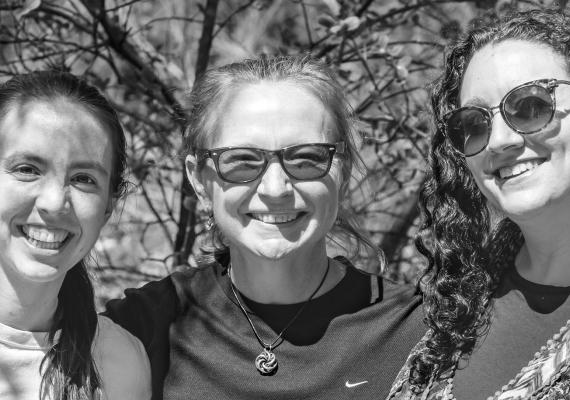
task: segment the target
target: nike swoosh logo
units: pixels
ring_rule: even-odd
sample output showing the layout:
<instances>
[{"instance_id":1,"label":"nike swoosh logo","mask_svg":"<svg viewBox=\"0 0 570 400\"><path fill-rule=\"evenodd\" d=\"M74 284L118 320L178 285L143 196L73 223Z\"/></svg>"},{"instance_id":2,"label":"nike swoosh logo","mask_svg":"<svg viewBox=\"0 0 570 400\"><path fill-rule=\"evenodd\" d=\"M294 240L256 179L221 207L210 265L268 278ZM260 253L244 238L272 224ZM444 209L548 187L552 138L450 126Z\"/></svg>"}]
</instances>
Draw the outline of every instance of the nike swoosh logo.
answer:
<instances>
[{"instance_id":1,"label":"nike swoosh logo","mask_svg":"<svg viewBox=\"0 0 570 400\"><path fill-rule=\"evenodd\" d=\"M345 385L347 388L351 388L362 385L363 384L368 383L368 381L364 381L352 383L351 384L348 380L347 382L346 380Z\"/></svg>"}]
</instances>

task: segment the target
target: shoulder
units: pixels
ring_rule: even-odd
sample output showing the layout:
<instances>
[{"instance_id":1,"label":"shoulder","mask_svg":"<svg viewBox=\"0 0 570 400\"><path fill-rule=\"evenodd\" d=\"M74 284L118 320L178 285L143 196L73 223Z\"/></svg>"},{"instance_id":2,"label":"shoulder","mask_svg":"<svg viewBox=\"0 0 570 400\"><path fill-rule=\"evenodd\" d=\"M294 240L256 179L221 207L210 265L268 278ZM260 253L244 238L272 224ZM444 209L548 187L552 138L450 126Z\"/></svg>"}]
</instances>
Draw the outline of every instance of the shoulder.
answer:
<instances>
[{"instance_id":1,"label":"shoulder","mask_svg":"<svg viewBox=\"0 0 570 400\"><path fill-rule=\"evenodd\" d=\"M381 275L368 273L354 266L350 261L343 257L335 257L335 259L344 265L351 284L358 282L362 285L370 285L371 291L371 300L375 303L381 303L386 306L390 306L400 308L402 307L412 309L421 308L422 300L422 296L420 291L417 286L410 284L396 282Z\"/></svg>"},{"instance_id":2,"label":"shoulder","mask_svg":"<svg viewBox=\"0 0 570 400\"><path fill-rule=\"evenodd\" d=\"M154 281L147 284L140 288L134 289L126 289L124 298L111 300L106 305L106 309L103 314L135 335L146 344L152 340L152 333L154 329L169 325L172 320L176 317L180 304L176 288L172 280L171 275L159 281Z\"/></svg>"},{"instance_id":3,"label":"shoulder","mask_svg":"<svg viewBox=\"0 0 570 400\"><path fill-rule=\"evenodd\" d=\"M426 328L423 321L422 293L415 285L394 282L390 279L377 274L370 274L355 267L346 259L340 257L335 259L343 263L346 269L346 279L350 293L361 293L368 292L370 297L367 301L367 305L362 310L373 319L379 321L384 325L394 328L398 325L398 330L414 331L413 337L421 338L416 333L425 333Z\"/></svg>"},{"instance_id":4,"label":"shoulder","mask_svg":"<svg viewBox=\"0 0 570 400\"><path fill-rule=\"evenodd\" d=\"M169 308L175 308L177 300L177 293L172 278L173 274L160 280L150 282L139 288L126 289L124 299L116 300L111 300L107 306L118 304L122 306L127 306L149 308L162 308L166 306Z\"/></svg>"},{"instance_id":5,"label":"shoulder","mask_svg":"<svg viewBox=\"0 0 570 400\"><path fill-rule=\"evenodd\" d=\"M421 308L422 300L422 295L417 286L405 283L399 283L385 277L381 277L382 292L381 301L390 303L398 307Z\"/></svg>"},{"instance_id":6,"label":"shoulder","mask_svg":"<svg viewBox=\"0 0 570 400\"><path fill-rule=\"evenodd\" d=\"M398 283L386 278L382 278L382 294L379 305L384 311L385 318L390 322L396 333L402 340L406 341L409 348L413 347L421 338L425 333L427 329L424 319L423 298L421 293L416 286L402 283Z\"/></svg>"},{"instance_id":7,"label":"shoulder","mask_svg":"<svg viewBox=\"0 0 570 400\"><path fill-rule=\"evenodd\" d=\"M172 274L171 277L172 284L177 294L180 309L185 308L190 303L195 302L196 297L202 296L202 294L212 291L214 286L218 286L218 275L222 274L225 270L221 265L208 265L196 267L190 267L184 270Z\"/></svg>"},{"instance_id":8,"label":"shoulder","mask_svg":"<svg viewBox=\"0 0 570 400\"><path fill-rule=\"evenodd\" d=\"M135 337L105 316L98 316L98 327L93 346L93 354L105 396L109 399L149 399L151 395L151 377L149 361L142 343Z\"/></svg>"}]
</instances>

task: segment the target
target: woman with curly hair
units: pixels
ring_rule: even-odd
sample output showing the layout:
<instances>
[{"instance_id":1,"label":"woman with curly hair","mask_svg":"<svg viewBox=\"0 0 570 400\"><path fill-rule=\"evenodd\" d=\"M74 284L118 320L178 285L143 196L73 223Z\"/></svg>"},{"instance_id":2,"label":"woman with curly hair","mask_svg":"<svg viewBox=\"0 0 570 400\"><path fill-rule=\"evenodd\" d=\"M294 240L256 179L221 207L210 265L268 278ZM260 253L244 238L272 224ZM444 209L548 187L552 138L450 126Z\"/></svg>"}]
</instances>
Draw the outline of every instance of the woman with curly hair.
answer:
<instances>
[{"instance_id":1,"label":"woman with curly hair","mask_svg":"<svg viewBox=\"0 0 570 400\"><path fill-rule=\"evenodd\" d=\"M422 189L420 201L425 223L417 246L430 262L424 277L425 301L428 333L412 353L391 393L391 398L452 399L558 399L570 395L568 368L570 364L570 187L570 18L560 11L535 10L513 14L503 19L474 28L449 48L445 61L445 72L431 86L431 102L436 128L431 147L428 177Z\"/></svg>"},{"instance_id":2,"label":"woman with curly hair","mask_svg":"<svg viewBox=\"0 0 570 400\"><path fill-rule=\"evenodd\" d=\"M140 341L106 317L97 316L92 285L86 268L88 256L125 185L123 176L126 167L125 136L116 113L98 90L69 73L53 71L37 71L15 76L0 86L0 399L5 400L129 400L142 400L150 398L150 368L148 359Z\"/></svg>"}]
</instances>

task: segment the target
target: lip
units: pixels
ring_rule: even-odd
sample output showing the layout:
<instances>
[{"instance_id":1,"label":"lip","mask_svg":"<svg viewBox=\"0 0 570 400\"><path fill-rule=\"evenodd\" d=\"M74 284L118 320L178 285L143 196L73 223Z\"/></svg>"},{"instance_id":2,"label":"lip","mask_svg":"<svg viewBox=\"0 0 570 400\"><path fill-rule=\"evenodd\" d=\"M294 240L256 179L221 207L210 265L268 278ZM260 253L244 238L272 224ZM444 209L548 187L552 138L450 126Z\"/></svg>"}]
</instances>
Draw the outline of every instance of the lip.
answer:
<instances>
[{"instance_id":1,"label":"lip","mask_svg":"<svg viewBox=\"0 0 570 400\"><path fill-rule=\"evenodd\" d=\"M269 212L263 211L265 212L249 212L245 214L253 220L266 224L273 225L281 226L296 222L297 221L304 217L308 213L305 211Z\"/></svg>"},{"instance_id":2,"label":"lip","mask_svg":"<svg viewBox=\"0 0 570 400\"><path fill-rule=\"evenodd\" d=\"M534 157L524 159L514 160L507 162L500 163L500 164L495 166L493 170L487 173L498 179L502 181L506 181L517 177L525 174L526 172L533 171L539 166L544 163L548 159L545 157Z\"/></svg>"},{"instance_id":3,"label":"lip","mask_svg":"<svg viewBox=\"0 0 570 400\"><path fill-rule=\"evenodd\" d=\"M35 250L44 251L54 251L56 252L60 250L70 241L74 234L66 229L58 228L35 224L24 224L18 226L19 230L27 244Z\"/></svg>"}]
</instances>

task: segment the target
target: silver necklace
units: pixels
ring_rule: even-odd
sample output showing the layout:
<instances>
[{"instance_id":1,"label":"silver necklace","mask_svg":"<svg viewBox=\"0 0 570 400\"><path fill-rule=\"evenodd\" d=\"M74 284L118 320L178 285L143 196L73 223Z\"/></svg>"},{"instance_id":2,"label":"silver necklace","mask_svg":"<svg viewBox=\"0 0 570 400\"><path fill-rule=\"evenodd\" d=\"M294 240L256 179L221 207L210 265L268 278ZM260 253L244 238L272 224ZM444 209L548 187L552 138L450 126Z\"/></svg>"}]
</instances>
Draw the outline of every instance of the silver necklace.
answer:
<instances>
[{"instance_id":1,"label":"silver necklace","mask_svg":"<svg viewBox=\"0 0 570 400\"><path fill-rule=\"evenodd\" d=\"M262 340L250 317L248 312L242 304L240 300L235 286L231 278L231 263L228 267L227 273L230 282L230 286L238 305L248 321L252 329L255 336L260 344L263 348L263 351L255 358L255 365L260 374L266 376L274 375L277 372L278 364L276 357L273 351L275 349L283 342L282 336L300 315L322 286L324 283L329 271L330 265L328 261L326 270L319 284L307 300L303 303L299 309L277 336L271 343L267 343Z\"/></svg>"}]
</instances>

